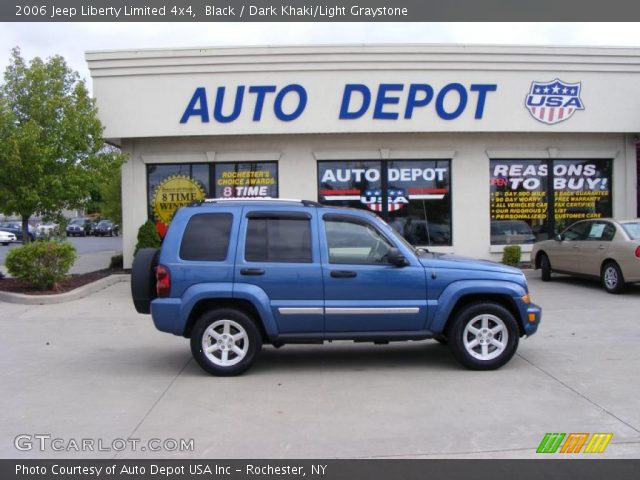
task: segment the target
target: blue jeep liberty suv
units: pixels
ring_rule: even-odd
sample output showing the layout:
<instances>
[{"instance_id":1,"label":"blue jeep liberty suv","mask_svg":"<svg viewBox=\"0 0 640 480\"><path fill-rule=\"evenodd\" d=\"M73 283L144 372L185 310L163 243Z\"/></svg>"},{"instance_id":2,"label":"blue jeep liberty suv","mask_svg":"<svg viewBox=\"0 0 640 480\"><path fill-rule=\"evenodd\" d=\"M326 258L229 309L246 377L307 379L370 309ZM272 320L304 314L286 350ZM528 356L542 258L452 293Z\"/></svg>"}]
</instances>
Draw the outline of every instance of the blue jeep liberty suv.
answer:
<instances>
[{"instance_id":1,"label":"blue jeep liberty suv","mask_svg":"<svg viewBox=\"0 0 640 480\"><path fill-rule=\"evenodd\" d=\"M517 349L519 338L536 333L542 310L531 302L525 277L520 270L488 261L468 259L415 248L379 217L367 211L322 205L309 201L274 199L211 199L177 210L160 249L140 249L133 262L131 287L134 304L138 313L151 313L156 329L189 338L193 357L204 370L218 376L238 375L249 369L264 344L319 343L336 339L384 343L395 341L434 339L449 346L457 360L469 368L479 370L497 369L509 361Z\"/></svg>"}]
</instances>

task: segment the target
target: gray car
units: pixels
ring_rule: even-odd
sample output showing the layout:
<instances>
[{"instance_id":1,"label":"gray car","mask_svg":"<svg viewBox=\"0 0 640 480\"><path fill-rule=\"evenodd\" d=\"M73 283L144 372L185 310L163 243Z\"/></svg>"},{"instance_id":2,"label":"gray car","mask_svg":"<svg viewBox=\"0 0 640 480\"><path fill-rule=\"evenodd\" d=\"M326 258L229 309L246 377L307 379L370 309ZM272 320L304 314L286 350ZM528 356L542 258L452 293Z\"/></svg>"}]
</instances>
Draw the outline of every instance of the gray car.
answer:
<instances>
[{"instance_id":1,"label":"gray car","mask_svg":"<svg viewBox=\"0 0 640 480\"><path fill-rule=\"evenodd\" d=\"M550 281L552 272L565 273L588 277L598 278L608 293L620 293L626 284L640 282L640 219L624 220L617 220L609 218L584 220L574 223L553 239L535 243L531 253L531 261L536 269L542 269L542 281Z\"/></svg>"}]
</instances>

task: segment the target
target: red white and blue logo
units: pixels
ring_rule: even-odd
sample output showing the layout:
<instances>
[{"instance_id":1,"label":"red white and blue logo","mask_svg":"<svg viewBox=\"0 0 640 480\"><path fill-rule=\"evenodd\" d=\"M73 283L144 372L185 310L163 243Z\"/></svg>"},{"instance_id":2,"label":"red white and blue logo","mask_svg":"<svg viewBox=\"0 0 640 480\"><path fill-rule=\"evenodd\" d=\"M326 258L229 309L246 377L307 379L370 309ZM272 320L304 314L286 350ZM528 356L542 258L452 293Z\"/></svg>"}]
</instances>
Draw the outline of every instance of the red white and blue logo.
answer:
<instances>
[{"instance_id":1,"label":"red white and blue logo","mask_svg":"<svg viewBox=\"0 0 640 480\"><path fill-rule=\"evenodd\" d=\"M390 187L388 190L388 212L393 212L401 209L408 204L410 200L442 200L449 191L445 188L409 188L409 189ZM359 201L372 211L378 212L382 212L382 193L381 189L366 189L362 190L356 189L334 190L328 189L324 189L320 191L326 201Z\"/></svg>"},{"instance_id":2,"label":"red white and blue logo","mask_svg":"<svg viewBox=\"0 0 640 480\"><path fill-rule=\"evenodd\" d=\"M360 199L361 203L365 204L370 209L377 212L382 212L382 193L380 189L366 189ZM391 212L401 209L404 205L409 203L406 193L403 189L390 188L388 191L388 211Z\"/></svg>"},{"instance_id":3,"label":"red white and blue logo","mask_svg":"<svg viewBox=\"0 0 640 480\"><path fill-rule=\"evenodd\" d=\"M584 110L584 105L580 97L581 86L581 82L575 83L566 83L556 78L552 81L548 82L532 82L530 91L526 97L525 106L533 117L540 122L551 125L567 120L578 110Z\"/></svg>"}]
</instances>

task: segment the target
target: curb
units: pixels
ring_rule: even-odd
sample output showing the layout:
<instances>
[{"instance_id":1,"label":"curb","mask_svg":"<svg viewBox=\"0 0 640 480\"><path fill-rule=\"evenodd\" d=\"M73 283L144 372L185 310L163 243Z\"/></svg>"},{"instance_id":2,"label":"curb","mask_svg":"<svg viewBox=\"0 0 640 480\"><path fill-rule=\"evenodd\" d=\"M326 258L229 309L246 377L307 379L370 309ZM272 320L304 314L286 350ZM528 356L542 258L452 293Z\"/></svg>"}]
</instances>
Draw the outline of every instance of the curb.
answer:
<instances>
[{"instance_id":1,"label":"curb","mask_svg":"<svg viewBox=\"0 0 640 480\"><path fill-rule=\"evenodd\" d=\"M28 305L35 305L56 304L63 303L83 298L104 289L117 283L129 281L131 275L125 274L113 274L106 277L82 286L65 293L50 295L27 295L0 291L0 301L8 303Z\"/></svg>"}]
</instances>

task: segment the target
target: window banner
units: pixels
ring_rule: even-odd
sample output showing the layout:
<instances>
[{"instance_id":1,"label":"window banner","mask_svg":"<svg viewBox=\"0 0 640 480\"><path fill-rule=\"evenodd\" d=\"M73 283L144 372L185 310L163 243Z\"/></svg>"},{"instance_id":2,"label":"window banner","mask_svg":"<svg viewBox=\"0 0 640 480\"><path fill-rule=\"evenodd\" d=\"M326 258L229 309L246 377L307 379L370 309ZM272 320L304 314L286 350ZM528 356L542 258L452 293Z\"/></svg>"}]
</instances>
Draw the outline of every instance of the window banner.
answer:
<instances>
[{"instance_id":1,"label":"window banner","mask_svg":"<svg viewBox=\"0 0 640 480\"><path fill-rule=\"evenodd\" d=\"M555 225L554 231L558 232L577 220L588 218L600 218L612 215L611 200L611 179L612 161L603 159L583 160L490 160L490 184L491 244L531 243L548 237L551 223ZM553 190L553 199L548 197Z\"/></svg>"},{"instance_id":2,"label":"window banner","mask_svg":"<svg viewBox=\"0 0 640 480\"><path fill-rule=\"evenodd\" d=\"M382 211L381 171L379 166L369 166L367 161L354 165L350 162L341 162L334 165L328 162L320 166L320 195L322 200L327 202L338 201L357 201L371 210L378 212ZM423 164L432 162L419 162L419 165L409 166L390 166L387 171L388 179L388 187L386 193L389 212L399 211L413 200L442 200L449 191L448 179L449 175L448 165L442 166L427 166Z\"/></svg>"},{"instance_id":3,"label":"window banner","mask_svg":"<svg viewBox=\"0 0 640 480\"><path fill-rule=\"evenodd\" d=\"M265 197L275 198L278 196L277 173L277 165L275 162L267 163L247 162L243 163L215 164L215 181L216 197L221 198L242 198Z\"/></svg>"},{"instance_id":4,"label":"window banner","mask_svg":"<svg viewBox=\"0 0 640 480\"><path fill-rule=\"evenodd\" d=\"M159 183L154 190L153 195L152 206L159 234L163 237L166 232L167 227L171 221L176 210L181 207L186 206L194 202L204 200L206 196L204 187L196 180L184 175L173 175L168 177Z\"/></svg>"}]
</instances>

